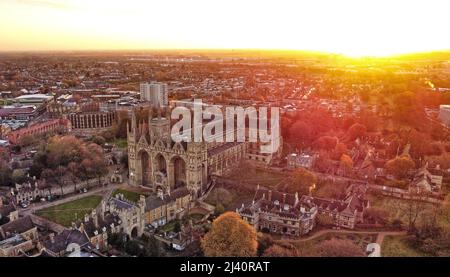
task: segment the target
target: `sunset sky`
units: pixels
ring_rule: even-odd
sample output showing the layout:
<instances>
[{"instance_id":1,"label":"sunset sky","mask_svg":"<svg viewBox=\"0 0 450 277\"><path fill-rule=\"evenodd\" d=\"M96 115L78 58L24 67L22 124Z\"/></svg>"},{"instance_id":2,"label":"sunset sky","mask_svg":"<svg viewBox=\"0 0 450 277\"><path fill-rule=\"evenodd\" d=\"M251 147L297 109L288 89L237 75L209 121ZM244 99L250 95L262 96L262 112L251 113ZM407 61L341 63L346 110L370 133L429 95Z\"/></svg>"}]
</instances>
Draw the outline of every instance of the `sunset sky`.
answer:
<instances>
[{"instance_id":1,"label":"sunset sky","mask_svg":"<svg viewBox=\"0 0 450 277\"><path fill-rule=\"evenodd\" d=\"M310 50L340 53L353 56L368 55L378 56L403 53L450 49L450 23L449 18L450 0L316 0L312 1L292 0L261 0L255 1L245 0L166 0L162 1L134 0L0 0L0 50L77 50L100 49L145 49L176 48L180 49L233 48L281 49Z\"/></svg>"}]
</instances>

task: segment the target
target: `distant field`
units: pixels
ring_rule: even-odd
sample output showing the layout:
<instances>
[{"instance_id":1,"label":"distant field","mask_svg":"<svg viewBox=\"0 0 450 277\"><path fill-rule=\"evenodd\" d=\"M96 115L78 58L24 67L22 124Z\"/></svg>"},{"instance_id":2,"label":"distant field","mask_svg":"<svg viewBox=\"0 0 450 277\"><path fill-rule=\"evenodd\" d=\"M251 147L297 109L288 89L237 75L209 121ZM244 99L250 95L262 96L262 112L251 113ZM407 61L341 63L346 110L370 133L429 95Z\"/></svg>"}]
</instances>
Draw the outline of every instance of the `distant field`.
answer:
<instances>
[{"instance_id":1,"label":"distant field","mask_svg":"<svg viewBox=\"0 0 450 277\"><path fill-rule=\"evenodd\" d=\"M89 213L101 203L102 197L96 195L92 195L76 200L55 206L43 209L36 212L36 215L46 218L52 221L67 227L71 226L71 223L79 219L83 218L85 214Z\"/></svg>"},{"instance_id":2,"label":"distant field","mask_svg":"<svg viewBox=\"0 0 450 277\"><path fill-rule=\"evenodd\" d=\"M386 236L381 247L381 255L384 257L425 257L425 254L415 249L410 245L406 236Z\"/></svg>"}]
</instances>

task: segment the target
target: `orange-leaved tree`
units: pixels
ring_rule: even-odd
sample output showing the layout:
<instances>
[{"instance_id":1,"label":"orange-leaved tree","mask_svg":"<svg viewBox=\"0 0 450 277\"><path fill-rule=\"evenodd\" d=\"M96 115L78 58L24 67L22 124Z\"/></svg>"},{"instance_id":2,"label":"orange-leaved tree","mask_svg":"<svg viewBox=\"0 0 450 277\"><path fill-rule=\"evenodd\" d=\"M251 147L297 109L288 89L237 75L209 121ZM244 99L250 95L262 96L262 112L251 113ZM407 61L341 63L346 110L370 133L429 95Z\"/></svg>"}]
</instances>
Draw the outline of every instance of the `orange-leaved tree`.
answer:
<instances>
[{"instance_id":1,"label":"orange-leaved tree","mask_svg":"<svg viewBox=\"0 0 450 277\"><path fill-rule=\"evenodd\" d=\"M243 257L256 256L257 250L257 234L255 229L245 221L237 214L233 212L226 212L213 221L211 229L204 237L201 242L202 249L205 256L216 257L224 256L229 257Z\"/></svg>"}]
</instances>

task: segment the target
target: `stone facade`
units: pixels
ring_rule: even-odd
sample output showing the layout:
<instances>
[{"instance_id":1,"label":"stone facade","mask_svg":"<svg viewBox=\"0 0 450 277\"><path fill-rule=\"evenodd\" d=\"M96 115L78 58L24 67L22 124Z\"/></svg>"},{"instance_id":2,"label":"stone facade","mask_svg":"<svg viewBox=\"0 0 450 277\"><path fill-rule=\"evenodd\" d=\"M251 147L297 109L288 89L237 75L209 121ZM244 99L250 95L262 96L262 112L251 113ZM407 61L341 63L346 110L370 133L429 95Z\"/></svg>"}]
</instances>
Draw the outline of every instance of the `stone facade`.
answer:
<instances>
[{"instance_id":1,"label":"stone facade","mask_svg":"<svg viewBox=\"0 0 450 277\"><path fill-rule=\"evenodd\" d=\"M248 223L254 226L256 230L291 236L299 236L309 233L315 225L315 217L317 213L317 208L313 203L305 201L305 202L300 201L297 193L293 194L269 190L258 186L253 200L251 204L247 206L243 204L241 208L236 210Z\"/></svg>"},{"instance_id":2,"label":"stone facade","mask_svg":"<svg viewBox=\"0 0 450 277\"><path fill-rule=\"evenodd\" d=\"M170 135L171 126L170 117L170 109L167 108L163 117L160 110L156 116L151 110L148 120L137 122L136 115L132 116L131 126L127 126L129 169L129 181L131 185L149 187L157 194L159 190L164 195L169 195L171 190L181 187L186 186L193 199L200 197L209 186L212 175L221 175L228 169L238 164L240 160L246 158L247 143L229 143L225 142L221 143L216 142L212 143L181 142L177 143L173 142Z\"/></svg>"}]
</instances>

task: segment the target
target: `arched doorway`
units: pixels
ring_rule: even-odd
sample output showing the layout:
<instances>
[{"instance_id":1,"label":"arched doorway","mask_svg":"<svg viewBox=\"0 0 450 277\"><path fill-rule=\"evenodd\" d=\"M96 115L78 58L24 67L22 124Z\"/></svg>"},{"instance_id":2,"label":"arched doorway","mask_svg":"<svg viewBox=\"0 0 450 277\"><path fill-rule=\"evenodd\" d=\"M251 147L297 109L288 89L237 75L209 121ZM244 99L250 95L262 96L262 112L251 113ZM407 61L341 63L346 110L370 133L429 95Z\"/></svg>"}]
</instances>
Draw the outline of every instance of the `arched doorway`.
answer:
<instances>
[{"instance_id":1,"label":"arched doorway","mask_svg":"<svg viewBox=\"0 0 450 277\"><path fill-rule=\"evenodd\" d=\"M149 184L149 180L151 172L151 165L149 160L149 156L147 152L145 151L141 151L140 153L141 173L142 178L141 180L141 184L142 186L146 186Z\"/></svg>"},{"instance_id":2,"label":"arched doorway","mask_svg":"<svg viewBox=\"0 0 450 277\"><path fill-rule=\"evenodd\" d=\"M184 160L178 156L176 156L171 160L171 164L173 167L173 179L172 183L174 188L181 187L186 185L186 164Z\"/></svg>"},{"instance_id":3,"label":"arched doorway","mask_svg":"<svg viewBox=\"0 0 450 277\"><path fill-rule=\"evenodd\" d=\"M161 154L157 154L155 158L155 164L156 168L155 168L157 172L160 172L166 175L167 175L167 168L166 161L163 155Z\"/></svg>"},{"instance_id":4,"label":"arched doorway","mask_svg":"<svg viewBox=\"0 0 450 277\"><path fill-rule=\"evenodd\" d=\"M137 227L134 227L131 232L131 238L136 238L138 236L138 232Z\"/></svg>"}]
</instances>

